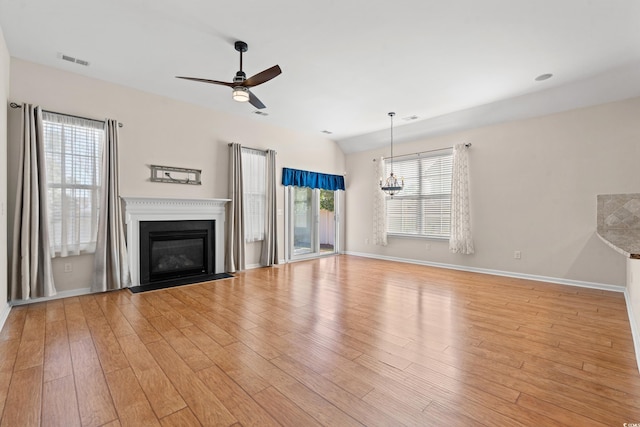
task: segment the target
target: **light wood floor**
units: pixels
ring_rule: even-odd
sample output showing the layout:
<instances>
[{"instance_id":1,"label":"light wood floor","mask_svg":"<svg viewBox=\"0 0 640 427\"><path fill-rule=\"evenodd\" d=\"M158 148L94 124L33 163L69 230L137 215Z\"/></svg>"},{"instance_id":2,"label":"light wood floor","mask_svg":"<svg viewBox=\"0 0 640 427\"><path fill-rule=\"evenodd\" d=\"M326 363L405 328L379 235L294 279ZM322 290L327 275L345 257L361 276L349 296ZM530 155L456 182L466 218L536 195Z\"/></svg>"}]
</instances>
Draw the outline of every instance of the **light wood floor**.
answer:
<instances>
[{"instance_id":1,"label":"light wood floor","mask_svg":"<svg viewBox=\"0 0 640 427\"><path fill-rule=\"evenodd\" d=\"M625 423L640 423L640 382L623 294L345 256L339 256L240 273L231 279L134 295L127 290L65 299L13 308L0 336L0 426L189 426L193 425L384 426L400 425L433 426L621 426Z\"/></svg>"}]
</instances>

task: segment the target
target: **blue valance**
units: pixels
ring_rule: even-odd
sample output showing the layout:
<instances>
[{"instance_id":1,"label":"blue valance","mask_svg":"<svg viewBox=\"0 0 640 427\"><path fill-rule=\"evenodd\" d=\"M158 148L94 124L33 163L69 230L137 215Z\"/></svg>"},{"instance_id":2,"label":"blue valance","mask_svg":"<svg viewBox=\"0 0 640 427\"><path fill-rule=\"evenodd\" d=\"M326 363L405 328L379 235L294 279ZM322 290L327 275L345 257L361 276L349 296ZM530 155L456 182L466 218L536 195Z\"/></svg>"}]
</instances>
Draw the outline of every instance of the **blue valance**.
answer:
<instances>
[{"instance_id":1,"label":"blue valance","mask_svg":"<svg viewBox=\"0 0 640 427\"><path fill-rule=\"evenodd\" d=\"M336 190L345 190L344 178L343 176L319 173L287 168L283 168L282 177L282 184L285 186L289 186L308 187L313 189Z\"/></svg>"}]
</instances>

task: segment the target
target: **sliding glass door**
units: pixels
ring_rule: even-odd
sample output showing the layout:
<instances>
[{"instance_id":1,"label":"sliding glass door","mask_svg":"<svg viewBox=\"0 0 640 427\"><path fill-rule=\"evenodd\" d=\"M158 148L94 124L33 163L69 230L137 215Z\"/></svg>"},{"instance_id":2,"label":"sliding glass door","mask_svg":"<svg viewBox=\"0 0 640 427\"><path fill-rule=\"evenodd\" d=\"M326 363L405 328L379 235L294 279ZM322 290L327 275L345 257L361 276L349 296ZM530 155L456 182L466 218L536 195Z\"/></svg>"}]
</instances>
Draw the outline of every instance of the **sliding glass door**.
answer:
<instances>
[{"instance_id":1,"label":"sliding glass door","mask_svg":"<svg viewBox=\"0 0 640 427\"><path fill-rule=\"evenodd\" d=\"M297 259L335 253L337 249L337 200L336 191L312 189L304 187L289 186L288 191L288 219L288 232L289 236L288 243L288 249L289 259Z\"/></svg>"},{"instance_id":2,"label":"sliding glass door","mask_svg":"<svg viewBox=\"0 0 640 427\"><path fill-rule=\"evenodd\" d=\"M315 222L313 190L309 188L295 187L290 187L293 192L292 232L293 238L293 248L292 255L296 256L312 254L315 250L316 242L314 230Z\"/></svg>"},{"instance_id":3,"label":"sliding glass door","mask_svg":"<svg viewBox=\"0 0 640 427\"><path fill-rule=\"evenodd\" d=\"M320 199L319 206L319 220L318 224L319 240L319 251L322 253L332 253L336 252L336 240L337 232L336 227L335 196L336 192L327 190L319 190L319 195Z\"/></svg>"}]
</instances>

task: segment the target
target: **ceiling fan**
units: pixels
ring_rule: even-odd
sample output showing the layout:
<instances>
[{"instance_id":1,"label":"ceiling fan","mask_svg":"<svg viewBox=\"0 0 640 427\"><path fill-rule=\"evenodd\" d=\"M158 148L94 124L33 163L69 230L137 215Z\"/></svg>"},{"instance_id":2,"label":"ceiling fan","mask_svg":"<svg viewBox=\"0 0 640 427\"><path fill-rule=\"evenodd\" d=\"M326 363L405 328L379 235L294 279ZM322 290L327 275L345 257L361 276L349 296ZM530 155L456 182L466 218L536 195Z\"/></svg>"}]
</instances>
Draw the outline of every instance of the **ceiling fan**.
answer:
<instances>
[{"instance_id":1,"label":"ceiling fan","mask_svg":"<svg viewBox=\"0 0 640 427\"><path fill-rule=\"evenodd\" d=\"M239 102L250 102L256 109L262 109L266 106L248 89L266 82L276 77L282 72L279 66L276 65L246 79L246 75L243 70L242 54L248 50L248 44L242 41L236 41L234 45L236 51L240 52L240 70L236 72L232 82L226 82L200 78L176 76L177 78L201 82L227 86L233 88L232 98Z\"/></svg>"}]
</instances>

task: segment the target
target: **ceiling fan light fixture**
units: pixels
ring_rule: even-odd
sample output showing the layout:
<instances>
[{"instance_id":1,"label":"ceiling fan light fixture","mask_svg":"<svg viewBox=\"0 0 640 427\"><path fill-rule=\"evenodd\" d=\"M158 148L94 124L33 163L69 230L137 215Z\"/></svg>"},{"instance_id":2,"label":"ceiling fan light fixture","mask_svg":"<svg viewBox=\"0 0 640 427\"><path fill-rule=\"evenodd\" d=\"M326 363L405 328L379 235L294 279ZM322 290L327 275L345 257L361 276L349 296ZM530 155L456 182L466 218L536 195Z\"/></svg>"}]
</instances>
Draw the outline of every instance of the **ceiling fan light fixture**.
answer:
<instances>
[{"instance_id":1,"label":"ceiling fan light fixture","mask_svg":"<svg viewBox=\"0 0 640 427\"><path fill-rule=\"evenodd\" d=\"M248 89L264 83L278 76L282 71L278 65L273 66L259 73L252 76L247 79L245 73L242 68L243 62L242 57L243 53L247 51L248 47L246 43L241 41L236 41L234 46L240 55L240 69L235 75L232 82L227 82L216 80L182 76L176 76L177 78L224 86L232 88L232 99L238 102L248 102L254 107L258 109L263 109L267 107Z\"/></svg>"},{"instance_id":2,"label":"ceiling fan light fixture","mask_svg":"<svg viewBox=\"0 0 640 427\"><path fill-rule=\"evenodd\" d=\"M235 86L233 90L232 96L235 101L240 102L247 102L250 100L250 96L249 89L245 87L239 86Z\"/></svg>"}]
</instances>

